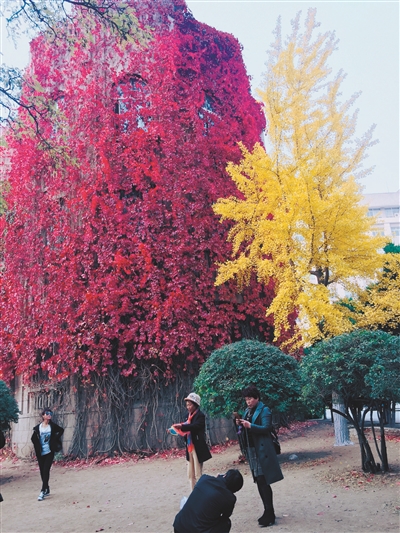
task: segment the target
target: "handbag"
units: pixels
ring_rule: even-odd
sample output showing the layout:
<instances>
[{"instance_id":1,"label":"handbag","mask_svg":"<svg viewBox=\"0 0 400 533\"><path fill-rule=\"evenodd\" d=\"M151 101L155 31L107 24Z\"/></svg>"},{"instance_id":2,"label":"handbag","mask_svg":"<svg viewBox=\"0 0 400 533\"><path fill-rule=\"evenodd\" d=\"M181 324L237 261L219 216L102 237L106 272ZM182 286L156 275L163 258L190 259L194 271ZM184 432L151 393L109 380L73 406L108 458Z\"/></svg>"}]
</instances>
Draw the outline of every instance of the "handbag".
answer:
<instances>
[{"instance_id":1,"label":"handbag","mask_svg":"<svg viewBox=\"0 0 400 533\"><path fill-rule=\"evenodd\" d=\"M281 454L281 447L279 442L278 437L274 429L271 432L271 436L272 442L277 456Z\"/></svg>"}]
</instances>

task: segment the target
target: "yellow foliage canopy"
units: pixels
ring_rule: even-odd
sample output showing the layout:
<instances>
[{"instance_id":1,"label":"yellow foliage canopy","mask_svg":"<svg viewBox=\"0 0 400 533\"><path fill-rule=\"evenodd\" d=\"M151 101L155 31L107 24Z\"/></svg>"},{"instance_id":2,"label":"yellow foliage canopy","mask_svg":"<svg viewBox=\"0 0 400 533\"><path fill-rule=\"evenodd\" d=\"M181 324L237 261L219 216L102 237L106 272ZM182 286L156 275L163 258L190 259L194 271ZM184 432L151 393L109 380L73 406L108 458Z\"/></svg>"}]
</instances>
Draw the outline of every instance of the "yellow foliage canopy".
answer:
<instances>
[{"instance_id":1,"label":"yellow foliage canopy","mask_svg":"<svg viewBox=\"0 0 400 533\"><path fill-rule=\"evenodd\" d=\"M339 87L344 78L342 72L330 83L324 81L330 71L325 62L336 47L335 34L329 32L312 41L312 34L315 27L315 10L309 10L304 35L299 34L299 15L293 22L293 33L285 49L281 45L279 22L276 32L277 40L270 55L264 88L260 92L269 127L267 151L259 144L250 152L242 145L242 161L238 164L228 164L227 171L238 187L238 196L218 200L213 209L224 220L234 221L228 237L233 246L233 258L220 266L216 283L221 284L235 276L240 287L248 282L253 271L261 282L275 281L276 295L266 314L275 316L276 340L283 331L289 331L288 314L297 310L299 318L297 336L290 341L297 345L340 334L353 328L348 309L331 301L339 284L348 292L357 291L361 277L373 279L383 262L382 248L385 239L368 235L375 221L367 216L367 208L360 205L361 189L355 179L361 177L360 166L368 147L372 145L372 128L358 141L353 140L356 115L348 116L348 110L356 97L343 104L338 103Z\"/></svg>"},{"instance_id":2,"label":"yellow foliage canopy","mask_svg":"<svg viewBox=\"0 0 400 533\"><path fill-rule=\"evenodd\" d=\"M397 335L400 327L400 254L396 253L389 253L384 256L385 264L385 268L378 273L377 283L360 292L356 301L350 303L355 309L354 316L358 327L372 329L384 329Z\"/></svg>"}]
</instances>

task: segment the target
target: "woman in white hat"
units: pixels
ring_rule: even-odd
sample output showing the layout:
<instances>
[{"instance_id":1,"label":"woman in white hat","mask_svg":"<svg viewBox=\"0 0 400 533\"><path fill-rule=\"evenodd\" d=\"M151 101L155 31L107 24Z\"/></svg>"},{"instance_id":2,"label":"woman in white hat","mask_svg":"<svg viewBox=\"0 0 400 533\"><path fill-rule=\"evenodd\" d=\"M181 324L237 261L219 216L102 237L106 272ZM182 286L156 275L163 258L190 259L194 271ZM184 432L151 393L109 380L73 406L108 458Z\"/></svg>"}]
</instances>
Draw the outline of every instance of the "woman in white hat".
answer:
<instances>
[{"instance_id":1,"label":"woman in white hat","mask_svg":"<svg viewBox=\"0 0 400 533\"><path fill-rule=\"evenodd\" d=\"M206 442L205 435L205 417L204 413L200 411L200 396L193 392L184 399L189 413L188 419L185 423L173 424L172 428L176 430L179 434L185 438L186 446L186 458L188 462L188 475L191 491L202 474L203 463L212 457Z\"/></svg>"}]
</instances>

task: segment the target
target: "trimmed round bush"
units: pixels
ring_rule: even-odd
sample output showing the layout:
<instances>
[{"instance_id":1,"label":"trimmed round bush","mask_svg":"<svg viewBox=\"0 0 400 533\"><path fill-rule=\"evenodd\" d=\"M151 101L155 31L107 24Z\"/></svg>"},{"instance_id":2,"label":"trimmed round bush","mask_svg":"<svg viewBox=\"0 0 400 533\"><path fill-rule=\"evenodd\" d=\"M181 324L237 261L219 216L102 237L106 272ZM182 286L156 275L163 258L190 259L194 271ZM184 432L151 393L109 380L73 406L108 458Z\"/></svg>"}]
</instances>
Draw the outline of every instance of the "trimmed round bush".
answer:
<instances>
[{"instance_id":1,"label":"trimmed round bush","mask_svg":"<svg viewBox=\"0 0 400 533\"><path fill-rule=\"evenodd\" d=\"M244 387L253 384L259 389L262 401L275 412L288 413L298 407L301 388L297 361L292 357L285 354L277 347L253 340L244 340L224 346L214 351L202 366L194 385L195 389L200 395L202 399L202 407L210 416L230 416L235 411L243 411L244 403L241 392Z\"/></svg>"}]
</instances>

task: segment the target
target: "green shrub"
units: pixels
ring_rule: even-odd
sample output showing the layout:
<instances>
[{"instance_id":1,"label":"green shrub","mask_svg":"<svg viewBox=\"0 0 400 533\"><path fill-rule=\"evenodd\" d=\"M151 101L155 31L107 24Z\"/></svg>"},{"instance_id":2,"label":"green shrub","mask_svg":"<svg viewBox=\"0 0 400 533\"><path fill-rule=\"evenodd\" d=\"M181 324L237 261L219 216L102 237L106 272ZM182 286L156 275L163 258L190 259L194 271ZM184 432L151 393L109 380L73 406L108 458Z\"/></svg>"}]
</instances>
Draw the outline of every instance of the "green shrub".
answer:
<instances>
[{"instance_id":1,"label":"green shrub","mask_svg":"<svg viewBox=\"0 0 400 533\"><path fill-rule=\"evenodd\" d=\"M2 431L10 429L10 422L18 422L19 411L17 402L15 400L10 389L7 386L4 381L0 381L0 430Z\"/></svg>"},{"instance_id":2,"label":"green shrub","mask_svg":"<svg viewBox=\"0 0 400 533\"><path fill-rule=\"evenodd\" d=\"M375 331L357 330L316 344L309 350L309 354L303 357L300 367L304 385L303 390L304 400L310 405L329 405L332 400L332 392L337 393L343 400L346 406L351 406L357 399L364 399L366 403L371 400L385 400L400 401L400 347L399 338L383 331Z\"/></svg>"},{"instance_id":3,"label":"green shrub","mask_svg":"<svg viewBox=\"0 0 400 533\"><path fill-rule=\"evenodd\" d=\"M235 411L243 411L244 401L241 395L241 390L252 383L260 390L262 401L275 412L283 414L295 411L299 406L299 400L301 388L297 361L292 357L285 354L275 346L251 340L243 340L225 346L213 352L201 368L199 375L195 381L194 388L200 395L202 399L202 407L210 416L230 416Z\"/></svg>"}]
</instances>

